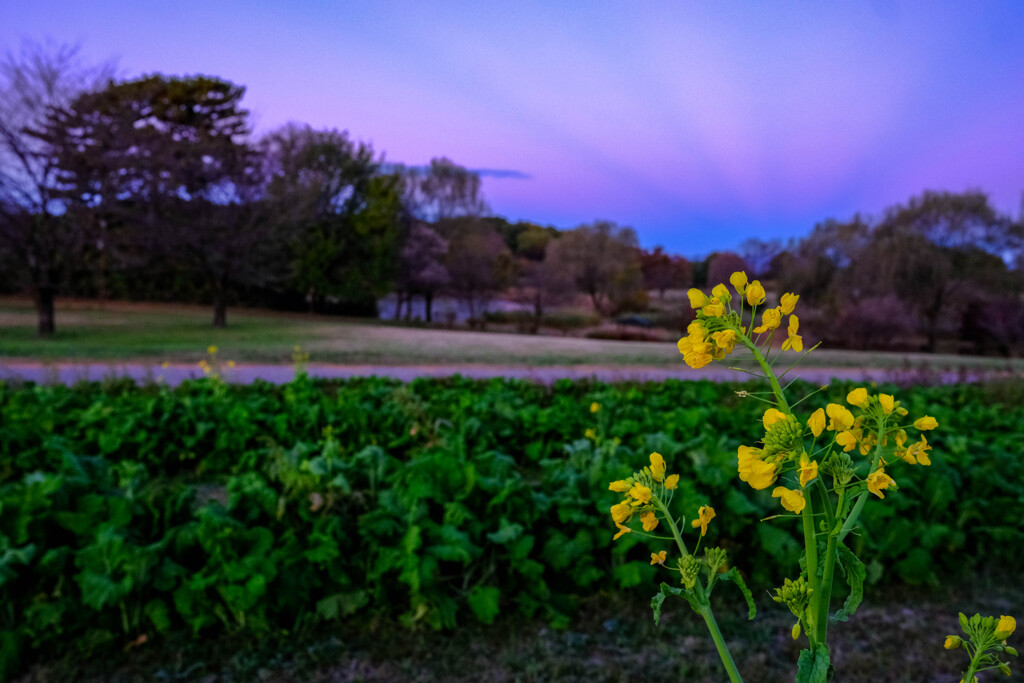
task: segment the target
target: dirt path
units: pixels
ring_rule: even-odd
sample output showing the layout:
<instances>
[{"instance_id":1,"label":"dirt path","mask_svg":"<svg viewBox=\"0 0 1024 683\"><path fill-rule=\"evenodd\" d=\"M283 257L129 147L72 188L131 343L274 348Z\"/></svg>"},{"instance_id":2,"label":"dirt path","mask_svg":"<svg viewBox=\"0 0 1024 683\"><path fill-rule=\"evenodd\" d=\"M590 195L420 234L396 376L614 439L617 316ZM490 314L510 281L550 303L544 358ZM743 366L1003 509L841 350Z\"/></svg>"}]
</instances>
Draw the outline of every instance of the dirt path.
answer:
<instances>
[{"instance_id":1,"label":"dirt path","mask_svg":"<svg viewBox=\"0 0 1024 683\"><path fill-rule=\"evenodd\" d=\"M696 371L681 364L676 368L633 366L617 367L598 365L540 366L466 364L454 365L344 365L312 363L308 367L309 375L321 378L342 378L379 376L408 381L421 377L444 377L456 375L477 379L504 377L530 380L548 384L560 379L594 379L607 382L624 381L663 381L669 379L727 381L741 381L750 376L721 366L710 366ZM0 379L69 384L84 380L95 381L117 377L130 377L138 381L162 381L174 386L184 380L204 376L204 371L196 364L170 364L165 367L160 364L144 362L63 362L47 363L31 360L0 360ZM816 367L794 370L786 376L824 384L833 379L861 381L894 381L901 384L974 381L995 376L990 373L932 372L926 377L894 370ZM283 384L293 379L295 371L293 365L254 364L240 363L233 367L220 368L221 375L232 383L250 383L257 379Z\"/></svg>"}]
</instances>

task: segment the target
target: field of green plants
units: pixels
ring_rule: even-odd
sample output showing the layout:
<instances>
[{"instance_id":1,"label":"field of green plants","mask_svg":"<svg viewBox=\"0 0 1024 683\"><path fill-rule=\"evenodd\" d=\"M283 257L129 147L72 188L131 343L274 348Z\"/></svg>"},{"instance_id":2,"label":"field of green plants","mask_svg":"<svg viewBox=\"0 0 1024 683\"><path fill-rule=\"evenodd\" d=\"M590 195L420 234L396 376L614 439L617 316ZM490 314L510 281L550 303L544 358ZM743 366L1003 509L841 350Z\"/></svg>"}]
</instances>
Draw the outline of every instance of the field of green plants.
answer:
<instances>
[{"instance_id":1,"label":"field of green plants","mask_svg":"<svg viewBox=\"0 0 1024 683\"><path fill-rule=\"evenodd\" d=\"M409 629L458 629L515 615L564 627L587 599L599 594L650 597L657 585L647 546L627 536L613 545L608 482L628 475L657 450L682 477L677 513L691 519L700 505L711 504L719 511L708 538L722 545L752 586L777 585L799 555L796 524L759 521L781 511L769 493L736 483L736 448L761 436L761 404L736 394L741 385L689 382L613 385L563 381L547 387L518 381L421 380L406 384L388 380L313 381L300 373L290 384L229 385L213 377L171 387L115 382L58 386L0 383L0 660L4 679L59 651L88 657L181 633L209 636L297 634L340 619L387 620ZM868 561L868 584L947 584L990 565L1023 571L1021 520L1024 516L1024 388L1017 384L890 388L911 412L938 418L931 467L894 467L899 490L867 508L853 548ZM853 385L835 385L807 400L808 410L843 398Z\"/></svg>"}]
</instances>

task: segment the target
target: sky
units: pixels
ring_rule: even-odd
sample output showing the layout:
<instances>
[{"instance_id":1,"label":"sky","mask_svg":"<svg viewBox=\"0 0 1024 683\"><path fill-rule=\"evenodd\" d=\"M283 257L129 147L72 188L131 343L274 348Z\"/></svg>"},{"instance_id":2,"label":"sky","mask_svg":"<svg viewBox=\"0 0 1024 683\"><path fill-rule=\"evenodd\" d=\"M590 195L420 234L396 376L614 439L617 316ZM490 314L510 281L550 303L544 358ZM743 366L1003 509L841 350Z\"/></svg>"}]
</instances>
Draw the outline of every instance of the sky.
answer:
<instances>
[{"instance_id":1,"label":"sky","mask_svg":"<svg viewBox=\"0 0 1024 683\"><path fill-rule=\"evenodd\" d=\"M158 72L170 75L210 74L244 85L257 134L291 121L342 130L371 145L389 161L419 166L441 156L482 173L484 195L495 215L565 228L600 219L635 227L642 245L691 256L736 247L747 238L800 238L825 218L848 219L858 212L873 216L926 190L984 190L998 209L1017 218L1024 190L1024 1L901 0L624 2L488 1L239 1L9 0L0 5L0 50L17 50L23 39L78 43L89 61L115 57L125 78Z\"/></svg>"}]
</instances>

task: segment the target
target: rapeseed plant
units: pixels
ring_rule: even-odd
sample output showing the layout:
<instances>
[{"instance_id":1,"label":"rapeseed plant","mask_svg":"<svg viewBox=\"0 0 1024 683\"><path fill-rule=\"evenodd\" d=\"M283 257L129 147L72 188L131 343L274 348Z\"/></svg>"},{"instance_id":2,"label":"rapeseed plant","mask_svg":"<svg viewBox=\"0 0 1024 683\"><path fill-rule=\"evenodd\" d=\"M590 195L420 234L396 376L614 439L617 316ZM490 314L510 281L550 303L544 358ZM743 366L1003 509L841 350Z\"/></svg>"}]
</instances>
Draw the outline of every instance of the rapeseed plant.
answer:
<instances>
[{"instance_id":1,"label":"rapeseed plant","mask_svg":"<svg viewBox=\"0 0 1024 683\"><path fill-rule=\"evenodd\" d=\"M727 357L738 348L749 350L771 390L763 393L744 391L739 395L766 403L762 419L764 434L756 444L738 446L737 477L755 490L771 489L783 511L768 520L799 520L804 542L803 558L794 576L776 590L775 601L786 605L796 619L791 634L794 639L806 637L806 648L799 654L797 680L809 683L830 680L834 674L828 646L829 624L848 619L862 598L865 565L845 544L869 498L885 499L886 493L899 490L897 479L886 470L899 466L930 466L930 447L924 433L940 426L935 418L925 415L911 421L909 413L894 396L858 387L848 393L844 403L830 403L804 416L795 410L803 399L791 404L781 385L775 366L785 350L805 353L796 312L799 295L785 292L778 306L766 307L767 293L759 281L749 281L744 271L729 277L732 290L725 284L716 285L709 296L697 288L687 292L691 307L698 312L677 346L686 364L696 369ZM656 622L667 595L682 596L704 618L731 682L742 681L712 614L709 599L716 580L734 580L746 597L752 619L755 611L749 593L735 567L725 572L726 552L719 548L706 549L702 560L695 555L716 513L710 505L700 504L690 525L701 532L691 555L679 531L684 522L669 511L679 475L667 475L667 463L661 454L651 453L650 464L628 478L611 483L609 489L624 496L610 511L617 530L614 539L633 532L650 535L663 521L680 554L673 563L665 551L651 555L651 562L679 574L680 589L663 584L652 602ZM960 616L969 640L949 635L945 647L965 647L973 659L964 679L971 680L976 672L993 668L1010 671L995 655L1016 652L1004 643L1016 624L1011 617L967 620ZM852 592L839 612L830 612L835 569L841 569ZM786 334L775 353L775 334ZM912 442L908 430L922 433ZM643 532L630 525L639 518ZM706 570L706 581L700 581L701 570Z\"/></svg>"}]
</instances>

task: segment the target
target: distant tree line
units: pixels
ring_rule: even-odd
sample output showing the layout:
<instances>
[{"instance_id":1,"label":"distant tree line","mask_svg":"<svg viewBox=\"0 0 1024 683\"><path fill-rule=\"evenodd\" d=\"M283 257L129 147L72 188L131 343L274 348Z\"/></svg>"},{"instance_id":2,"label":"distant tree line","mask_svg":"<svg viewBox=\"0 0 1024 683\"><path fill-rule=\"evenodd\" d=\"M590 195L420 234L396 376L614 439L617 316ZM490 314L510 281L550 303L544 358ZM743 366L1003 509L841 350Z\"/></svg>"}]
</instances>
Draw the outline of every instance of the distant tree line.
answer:
<instances>
[{"instance_id":1,"label":"distant tree line","mask_svg":"<svg viewBox=\"0 0 1024 683\"><path fill-rule=\"evenodd\" d=\"M660 248L642 249L633 229L602 220L565 230L492 216L482 195L480 176L444 157L422 168L389 163L369 144L353 140L347 132L292 123L257 137L242 103L244 88L219 78L205 76L117 79L112 65L84 65L75 47L26 44L20 53L7 53L0 65L0 291L30 293L36 302L39 335L53 335L55 299L64 296L209 303L215 325L226 325L228 304L376 316L379 299L395 294L395 318L411 318L416 300L431 323L437 296L457 297L472 320L480 320L490 301L499 296L522 304L524 328L536 333L553 307L584 300L601 316L652 309L676 311L664 323L684 330L689 308L666 292L725 281L737 269L763 279L776 293L799 292L803 298L802 328L835 346L935 350L940 347L1010 354L1024 351L1022 224L996 212L983 192L927 193L887 210L879 219L826 220L800 241L749 239L738 248L693 262Z\"/></svg>"},{"instance_id":2,"label":"distant tree line","mask_svg":"<svg viewBox=\"0 0 1024 683\"><path fill-rule=\"evenodd\" d=\"M976 190L959 193L929 191L888 209L878 219L857 215L847 221L828 220L816 225L809 235L785 245L778 241L748 240L738 252L717 253L696 267L698 286L715 284L734 269L745 269L767 280L776 292L801 293L801 325L833 347L922 351L940 351L1013 355L1024 353L1024 225L994 210L986 194Z\"/></svg>"},{"instance_id":3,"label":"distant tree line","mask_svg":"<svg viewBox=\"0 0 1024 683\"><path fill-rule=\"evenodd\" d=\"M433 159L425 169L389 164L370 145L352 140L346 132L292 123L260 136L253 135L248 111L241 106L244 88L219 78L152 75L130 80L115 80L111 66L85 67L74 48L27 45L20 54L8 54L0 66L0 258L3 290L30 292L37 305L40 335L54 334L54 302L58 295L208 302L213 306L213 325L224 326L229 302L286 309L377 315L377 300L393 291L398 297L397 315L409 315L413 298L423 298L428 322L436 295L456 296L476 318L496 294L509 291L532 308L537 328L546 309L582 291L602 313L643 302L641 253L633 230L600 221L568 232L491 216L481 193L479 176L445 158Z\"/></svg>"}]
</instances>

